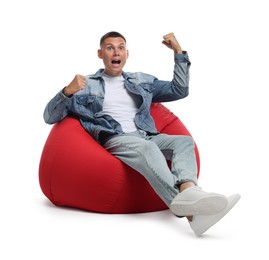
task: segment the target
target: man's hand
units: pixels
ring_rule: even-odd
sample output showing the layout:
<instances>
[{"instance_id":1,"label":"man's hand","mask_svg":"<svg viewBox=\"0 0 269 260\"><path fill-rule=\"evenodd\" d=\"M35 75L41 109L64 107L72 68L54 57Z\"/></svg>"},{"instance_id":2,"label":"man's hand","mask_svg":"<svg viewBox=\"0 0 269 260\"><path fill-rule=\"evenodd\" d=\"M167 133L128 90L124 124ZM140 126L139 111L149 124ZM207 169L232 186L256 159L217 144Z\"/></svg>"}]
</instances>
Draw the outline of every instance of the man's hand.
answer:
<instances>
[{"instance_id":1,"label":"man's hand","mask_svg":"<svg viewBox=\"0 0 269 260\"><path fill-rule=\"evenodd\" d=\"M64 95L69 96L70 96L83 89L86 87L86 77L82 75L77 74L68 86L65 87L63 91Z\"/></svg>"},{"instance_id":2,"label":"man's hand","mask_svg":"<svg viewBox=\"0 0 269 260\"><path fill-rule=\"evenodd\" d=\"M163 36L163 38L164 40L161 42L169 48L173 50L176 53L181 54L182 52L182 51L181 47L176 38L174 34L175 33L170 33Z\"/></svg>"}]
</instances>

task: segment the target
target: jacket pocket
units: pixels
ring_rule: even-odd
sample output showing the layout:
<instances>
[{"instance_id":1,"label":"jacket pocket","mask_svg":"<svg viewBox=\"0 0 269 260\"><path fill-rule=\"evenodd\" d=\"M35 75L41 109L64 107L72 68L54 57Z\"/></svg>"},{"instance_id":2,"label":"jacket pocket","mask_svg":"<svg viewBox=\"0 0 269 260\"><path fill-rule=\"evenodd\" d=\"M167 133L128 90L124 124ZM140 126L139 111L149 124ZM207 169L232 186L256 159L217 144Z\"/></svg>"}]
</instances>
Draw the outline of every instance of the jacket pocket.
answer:
<instances>
[{"instance_id":1,"label":"jacket pocket","mask_svg":"<svg viewBox=\"0 0 269 260\"><path fill-rule=\"evenodd\" d=\"M140 91L143 98L144 105L145 104L147 104L148 108L149 109L152 99L153 93L153 89L151 84L143 83L141 84L140 85L141 89Z\"/></svg>"},{"instance_id":2,"label":"jacket pocket","mask_svg":"<svg viewBox=\"0 0 269 260\"><path fill-rule=\"evenodd\" d=\"M78 113L82 115L86 115L91 116L96 112L97 108L97 101L96 96L85 95L75 96L75 102L73 102L73 112Z\"/></svg>"},{"instance_id":3,"label":"jacket pocket","mask_svg":"<svg viewBox=\"0 0 269 260\"><path fill-rule=\"evenodd\" d=\"M143 88L141 89L145 90L147 92L152 93L153 89L152 88L152 84L143 83L139 85Z\"/></svg>"},{"instance_id":4,"label":"jacket pocket","mask_svg":"<svg viewBox=\"0 0 269 260\"><path fill-rule=\"evenodd\" d=\"M86 95L84 96L77 96L76 98L76 102L78 105L87 106L91 105L95 100L96 99L95 96L92 96Z\"/></svg>"}]
</instances>

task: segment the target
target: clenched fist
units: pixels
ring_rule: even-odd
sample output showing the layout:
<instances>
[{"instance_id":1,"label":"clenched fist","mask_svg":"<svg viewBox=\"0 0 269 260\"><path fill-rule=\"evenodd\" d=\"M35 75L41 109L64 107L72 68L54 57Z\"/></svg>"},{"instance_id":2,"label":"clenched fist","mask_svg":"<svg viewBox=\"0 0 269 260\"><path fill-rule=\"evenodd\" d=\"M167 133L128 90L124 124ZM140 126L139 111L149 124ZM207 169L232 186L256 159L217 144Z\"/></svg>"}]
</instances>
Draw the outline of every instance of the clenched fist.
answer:
<instances>
[{"instance_id":1,"label":"clenched fist","mask_svg":"<svg viewBox=\"0 0 269 260\"><path fill-rule=\"evenodd\" d=\"M64 95L69 96L70 96L83 89L86 87L86 77L82 75L78 74L77 74L68 86L65 87L63 91Z\"/></svg>"},{"instance_id":2,"label":"clenched fist","mask_svg":"<svg viewBox=\"0 0 269 260\"><path fill-rule=\"evenodd\" d=\"M164 40L161 42L169 48L173 50L176 53L181 54L182 52L181 46L179 44L174 34L175 33L170 33L163 36L163 38Z\"/></svg>"}]
</instances>

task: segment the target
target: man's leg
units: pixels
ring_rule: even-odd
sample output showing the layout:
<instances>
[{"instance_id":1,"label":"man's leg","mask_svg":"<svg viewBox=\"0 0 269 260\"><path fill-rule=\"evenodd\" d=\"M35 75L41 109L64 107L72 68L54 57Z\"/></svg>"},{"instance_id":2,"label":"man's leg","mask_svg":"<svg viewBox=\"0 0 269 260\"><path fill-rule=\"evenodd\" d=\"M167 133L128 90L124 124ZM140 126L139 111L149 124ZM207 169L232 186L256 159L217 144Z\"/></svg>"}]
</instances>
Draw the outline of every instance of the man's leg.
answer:
<instances>
[{"instance_id":1,"label":"man's leg","mask_svg":"<svg viewBox=\"0 0 269 260\"><path fill-rule=\"evenodd\" d=\"M158 135L151 138L151 140L155 142L165 155L166 159L172 161L172 171L178 178L181 184L179 187L180 192L173 201L171 206L171 210L175 212L181 211L181 203L176 203L182 201L182 195L187 197L184 191L192 193L190 188L194 187L196 182L195 178L197 174L196 169L194 165L196 161L194 150L194 143L191 137L181 136L162 135ZM194 216L187 216L191 227L194 232L197 236L200 236L220 220L233 208L240 198L240 194L235 194L228 197L227 200L227 205L222 210L217 213L207 214L194 214ZM200 200L200 205L204 204ZM198 193L203 191L198 191ZM205 207L206 211L208 209Z\"/></svg>"},{"instance_id":2,"label":"man's leg","mask_svg":"<svg viewBox=\"0 0 269 260\"><path fill-rule=\"evenodd\" d=\"M111 138L104 144L104 148L109 152L134 169L143 175L151 185L155 191L165 203L169 206L174 198L179 192L176 184L178 180L176 176L171 174L170 170L168 166L165 158L160 150L154 142L148 141L145 139L147 138L145 132L141 131L138 131L133 133L120 135L115 136Z\"/></svg>"},{"instance_id":3,"label":"man's leg","mask_svg":"<svg viewBox=\"0 0 269 260\"><path fill-rule=\"evenodd\" d=\"M148 181L159 196L170 208L175 215L184 216L189 216L195 214L215 214L227 206L227 199L223 195L212 193L207 193L202 191L196 187L193 189L189 189L179 194L178 186L180 182L187 184L187 182L191 182L196 183L196 166L195 155L191 155L193 152L193 144L191 144L191 138L183 138L182 147L178 150L182 151L176 157L179 163L172 163L172 175L167 163L169 149L165 149L167 153L165 157L155 142L148 140L157 138L149 137L142 131L137 131L137 132L115 136L108 140L103 146L112 154L134 169L141 173ZM166 139L164 135L162 139Z\"/></svg>"},{"instance_id":4,"label":"man's leg","mask_svg":"<svg viewBox=\"0 0 269 260\"><path fill-rule=\"evenodd\" d=\"M182 216L187 216L190 221L193 218L187 213L192 213L192 215L199 214L208 215L217 213L224 209L227 205L227 198L221 194L213 193L209 193L201 190L197 185L197 172L196 159L193 139L189 136L170 135L164 134L161 134L149 137L150 140L157 144L157 145L164 155L166 159L171 161L171 168L172 174L176 176L178 180L178 187L180 192L170 204L170 208L175 215Z\"/></svg>"},{"instance_id":5,"label":"man's leg","mask_svg":"<svg viewBox=\"0 0 269 260\"><path fill-rule=\"evenodd\" d=\"M166 159L167 160L171 161L171 170L172 174L176 176L178 180L178 187L180 187L181 191L185 188L192 186L197 185L197 166L193 139L189 136L181 136L162 134L157 135L149 136L149 140L153 141L159 148L162 152Z\"/></svg>"}]
</instances>

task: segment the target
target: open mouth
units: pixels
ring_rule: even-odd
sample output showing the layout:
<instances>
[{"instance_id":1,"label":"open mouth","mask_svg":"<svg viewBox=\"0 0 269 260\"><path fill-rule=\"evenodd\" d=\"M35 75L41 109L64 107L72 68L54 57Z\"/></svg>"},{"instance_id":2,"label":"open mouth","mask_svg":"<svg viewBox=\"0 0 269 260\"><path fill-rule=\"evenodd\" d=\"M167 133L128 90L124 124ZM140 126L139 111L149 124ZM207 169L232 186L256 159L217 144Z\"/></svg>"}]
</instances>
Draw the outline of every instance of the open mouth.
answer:
<instances>
[{"instance_id":1,"label":"open mouth","mask_svg":"<svg viewBox=\"0 0 269 260\"><path fill-rule=\"evenodd\" d=\"M112 64L120 64L122 62L119 60L112 60Z\"/></svg>"}]
</instances>

